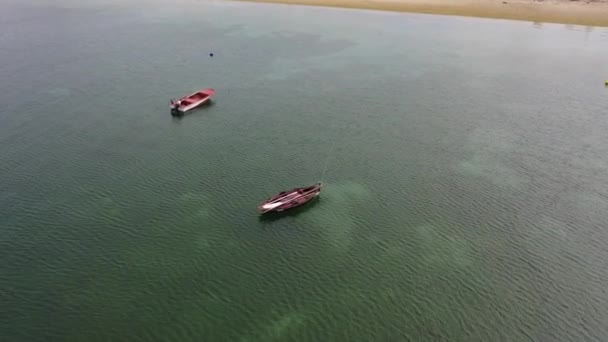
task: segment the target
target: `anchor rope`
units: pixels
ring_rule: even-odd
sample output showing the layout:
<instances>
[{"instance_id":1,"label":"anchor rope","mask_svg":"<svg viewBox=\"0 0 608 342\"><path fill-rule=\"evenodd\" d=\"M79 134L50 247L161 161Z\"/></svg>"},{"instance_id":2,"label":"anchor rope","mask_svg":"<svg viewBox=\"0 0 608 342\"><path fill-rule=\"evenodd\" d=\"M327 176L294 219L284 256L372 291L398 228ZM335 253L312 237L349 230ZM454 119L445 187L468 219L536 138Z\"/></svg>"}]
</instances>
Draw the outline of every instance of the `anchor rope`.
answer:
<instances>
[{"instance_id":1,"label":"anchor rope","mask_svg":"<svg viewBox=\"0 0 608 342\"><path fill-rule=\"evenodd\" d=\"M328 169L329 161L335 146L336 146L336 138L334 138L325 161L324 167L322 173L321 181L321 185L324 185L324 181L327 169Z\"/></svg>"}]
</instances>

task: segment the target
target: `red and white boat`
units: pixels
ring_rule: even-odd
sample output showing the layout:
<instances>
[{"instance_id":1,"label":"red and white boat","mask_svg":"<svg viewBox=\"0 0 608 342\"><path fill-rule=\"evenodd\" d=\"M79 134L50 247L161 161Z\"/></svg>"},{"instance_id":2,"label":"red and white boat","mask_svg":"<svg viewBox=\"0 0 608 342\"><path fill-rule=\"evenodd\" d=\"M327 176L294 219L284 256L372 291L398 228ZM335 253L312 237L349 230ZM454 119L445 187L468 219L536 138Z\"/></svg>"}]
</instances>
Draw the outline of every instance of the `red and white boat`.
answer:
<instances>
[{"instance_id":1,"label":"red and white boat","mask_svg":"<svg viewBox=\"0 0 608 342\"><path fill-rule=\"evenodd\" d=\"M274 211L279 212L305 204L317 196L320 192L322 188L322 183L317 183L307 187L302 187L282 192L274 196L269 198L258 206L258 211L262 214Z\"/></svg>"},{"instance_id":2,"label":"red and white boat","mask_svg":"<svg viewBox=\"0 0 608 342\"><path fill-rule=\"evenodd\" d=\"M170 103L171 113L173 115L182 115L186 112L191 110L204 104L211 100L212 96L215 94L215 90L211 88L207 88L198 91L189 95L182 97L178 99L171 99Z\"/></svg>"}]
</instances>

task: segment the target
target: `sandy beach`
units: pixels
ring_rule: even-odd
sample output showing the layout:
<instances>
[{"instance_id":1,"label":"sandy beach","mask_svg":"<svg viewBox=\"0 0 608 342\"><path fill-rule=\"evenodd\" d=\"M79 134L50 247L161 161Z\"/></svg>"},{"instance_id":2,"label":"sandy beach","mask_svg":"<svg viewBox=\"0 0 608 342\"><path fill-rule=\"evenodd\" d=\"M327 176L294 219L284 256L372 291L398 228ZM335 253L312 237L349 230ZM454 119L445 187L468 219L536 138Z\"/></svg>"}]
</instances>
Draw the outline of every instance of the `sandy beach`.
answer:
<instances>
[{"instance_id":1,"label":"sandy beach","mask_svg":"<svg viewBox=\"0 0 608 342\"><path fill-rule=\"evenodd\" d=\"M608 26L608 0L581 1L561 0L239 0L244 1L308 5L334 7L353 8L383 10L420 13L465 16L504 19L521 20L535 22L559 23L592 26Z\"/></svg>"}]
</instances>

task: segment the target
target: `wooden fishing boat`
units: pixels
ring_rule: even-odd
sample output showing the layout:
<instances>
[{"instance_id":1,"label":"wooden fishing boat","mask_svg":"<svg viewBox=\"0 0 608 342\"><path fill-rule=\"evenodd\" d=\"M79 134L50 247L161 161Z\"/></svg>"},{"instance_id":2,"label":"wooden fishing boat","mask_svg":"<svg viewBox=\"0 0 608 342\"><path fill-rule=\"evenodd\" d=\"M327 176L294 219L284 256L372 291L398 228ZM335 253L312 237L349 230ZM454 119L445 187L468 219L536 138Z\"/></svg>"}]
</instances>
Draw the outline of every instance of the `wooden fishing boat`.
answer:
<instances>
[{"instance_id":1,"label":"wooden fishing boat","mask_svg":"<svg viewBox=\"0 0 608 342\"><path fill-rule=\"evenodd\" d=\"M322 183L316 183L316 184L306 187L295 188L291 190L282 192L274 196L269 198L258 206L258 211L262 214L270 212L279 212L305 204L317 196L320 192L322 188Z\"/></svg>"},{"instance_id":2,"label":"wooden fishing boat","mask_svg":"<svg viewBox=\"0 0 608 342\"><path fill-rule=\"evenodd\" d=\"M206 103L211 100L212 96L215 94L215 90L211 88L206 88L186 96L184 96L178 99L171 99L170 103L171 113L174 116L178 116L182 115L186 112L198 107Z\"/></svg>"}]
</instances>

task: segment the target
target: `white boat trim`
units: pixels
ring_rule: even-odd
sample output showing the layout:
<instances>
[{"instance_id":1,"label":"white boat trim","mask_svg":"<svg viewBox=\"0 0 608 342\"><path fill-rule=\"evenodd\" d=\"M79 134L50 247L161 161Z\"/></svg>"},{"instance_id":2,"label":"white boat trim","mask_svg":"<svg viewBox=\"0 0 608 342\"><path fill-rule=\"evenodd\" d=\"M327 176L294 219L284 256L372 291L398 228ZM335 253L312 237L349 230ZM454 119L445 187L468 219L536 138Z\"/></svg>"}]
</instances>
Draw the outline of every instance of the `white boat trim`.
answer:
<instances>
[{"instance_id":1,"label":"white boat trim","mask_svg":"<svg viewBox=\"0 0 608 342\"><path fill-rule=\"evenodd\" d=\"M211 98L209 96L197 102L191 104L187 106L180 108L179 107L179 111L184 112L186 112L196 107L197 107L206 102Z\"/></svg>"}]
</instances>

